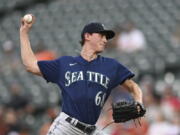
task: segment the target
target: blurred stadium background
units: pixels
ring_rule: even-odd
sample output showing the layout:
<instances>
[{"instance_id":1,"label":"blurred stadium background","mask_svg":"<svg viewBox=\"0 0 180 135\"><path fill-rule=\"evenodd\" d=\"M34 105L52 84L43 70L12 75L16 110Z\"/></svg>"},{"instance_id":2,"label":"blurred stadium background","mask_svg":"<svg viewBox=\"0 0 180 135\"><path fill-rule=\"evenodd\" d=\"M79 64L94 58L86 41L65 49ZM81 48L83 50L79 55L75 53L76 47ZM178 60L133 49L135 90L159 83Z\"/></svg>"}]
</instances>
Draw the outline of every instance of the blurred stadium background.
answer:
<instances>
[{"instance_id":1,"label":"blurred stadium background","mask_svg":"<svg viewBox=\"0 0 180 135\"><path fill-rule=\"evenodd\" d=\"M117 34L115 40L111 41L106 51L103 55L115 58L130 68L136 75L135 79L140 85L144 94L144 102L148 112L145 118L143 118L141 127L136 127L131 121L124 124L113 124L105 129L112 135L180 135L180 100L180 21L180 0L25 0L1 0L0 3L0 135L45 135L50 124L60 110L59 104L61 103L61 98L60 93L56 85L48 84L41 78L32 75L26 72L23 67L20 59L19 34L20 19L27 13L36 15L36 21L30 34L32 46L38 56L43 59L47 58L51 59L63 55L78 55L80 48L80 33L83 26L87 23L93 21L100 21L106 26L115 30ZM143 48L133 50L129 51L119 49L118 39L124 36L127 32L126 24L132 23L136 29L144 36ZM99 125L103 127L110 121L110 113L103 111L102 115L99 121ZM123 98L126 98L126 93L122 92Z\"/></svg>"}]
</instances>

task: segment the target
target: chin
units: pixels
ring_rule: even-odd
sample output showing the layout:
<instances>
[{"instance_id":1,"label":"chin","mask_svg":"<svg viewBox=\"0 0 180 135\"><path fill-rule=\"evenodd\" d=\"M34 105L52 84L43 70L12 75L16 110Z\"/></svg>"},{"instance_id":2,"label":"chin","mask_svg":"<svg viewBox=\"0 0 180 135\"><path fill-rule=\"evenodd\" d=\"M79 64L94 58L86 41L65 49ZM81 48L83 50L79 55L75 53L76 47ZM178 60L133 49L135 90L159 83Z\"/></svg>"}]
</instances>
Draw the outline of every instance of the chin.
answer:
<instances>
[{"instance_id":1,"label":"chin","mask_svg":"<svg viewBox=\"0 0 180 135\"><path fill-rule=\"evenodd\" d=\"M105 47L103 46L98 46L96 49L96 53L100 53L104 51L105 49Z\"/></svg>"},{"instance_id":2,"label":"chin","mask_svg":"<svg viewBox=\"0 0 180 135\"><path fill-rule=\"evenodd\" d=\"M104 49L103 49L95 51L98 53L100 53L104 51Z\"/></svg>"}]
</instances>

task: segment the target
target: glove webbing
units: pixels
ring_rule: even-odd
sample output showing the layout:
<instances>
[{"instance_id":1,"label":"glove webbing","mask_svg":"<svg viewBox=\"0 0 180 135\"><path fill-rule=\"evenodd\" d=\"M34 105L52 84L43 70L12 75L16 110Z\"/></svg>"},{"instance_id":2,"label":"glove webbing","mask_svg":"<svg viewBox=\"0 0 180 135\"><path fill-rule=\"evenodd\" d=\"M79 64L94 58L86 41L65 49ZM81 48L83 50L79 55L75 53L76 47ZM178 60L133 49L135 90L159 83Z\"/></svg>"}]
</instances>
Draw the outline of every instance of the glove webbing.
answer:
<instances>
[{"instance_id":1,"label":"glove webbing","mask_svg":"<svg viewBox=\"0 0 180 135\"><path fill-rule=\"evenodd\" d=\"M137 119L139 126L141 126L140 118ZM137 127L136 123L136 119L133 120L136 127Z\"/></svg>"},{"instance_id":2,"label":"glove webbing","mask_svg":"<svg viewBox=\"0 0 180 135\"><path fill-rule=\"evenodd\" d=\"M113 121L111 121L111 122L105 125L102 129L103 130L115 122ZM141 125L141 121L140 123L141 118L138 118L137 120L140 127ZM133 120L136 127L137 129L136 120L135 118L134 120ZM109 109L106 110L109 111L113 108L109 108Z\"/></svg>"}]
</instances>

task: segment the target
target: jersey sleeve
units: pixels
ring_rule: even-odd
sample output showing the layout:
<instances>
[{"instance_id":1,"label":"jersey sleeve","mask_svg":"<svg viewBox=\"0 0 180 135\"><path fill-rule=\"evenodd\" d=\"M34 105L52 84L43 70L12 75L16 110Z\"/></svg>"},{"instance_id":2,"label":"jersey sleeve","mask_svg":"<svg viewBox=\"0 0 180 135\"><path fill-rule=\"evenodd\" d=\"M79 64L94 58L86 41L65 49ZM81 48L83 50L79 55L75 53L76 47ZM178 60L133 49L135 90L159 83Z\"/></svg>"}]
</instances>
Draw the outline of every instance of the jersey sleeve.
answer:
<instances>
[{"instance_id":1,"label":"jersey sleeve","mask_svg":"<svg viewBox=\"0 0 180 135\"><path fill-rule=\"evenodd\" d=\"M133 73L126 67L120 63L117 63L116 73L115 78L114 85L115 87L120 84L121 84L126 80L131 78L134 77L134 73Z\"/></svg>"},{"instance_id":2,"label":"jersey sleeve","mask_svg":"<svg viewBox=\"0 0 180 135\"><path fill-rule=\"evenodd\" d=\"M44 78L47 82L57 83L59 79L60 66L60 62L59 59L55 59L57 60L43 61L38 61L38 63L37 63Z\"/></svg>"}]
</instances>

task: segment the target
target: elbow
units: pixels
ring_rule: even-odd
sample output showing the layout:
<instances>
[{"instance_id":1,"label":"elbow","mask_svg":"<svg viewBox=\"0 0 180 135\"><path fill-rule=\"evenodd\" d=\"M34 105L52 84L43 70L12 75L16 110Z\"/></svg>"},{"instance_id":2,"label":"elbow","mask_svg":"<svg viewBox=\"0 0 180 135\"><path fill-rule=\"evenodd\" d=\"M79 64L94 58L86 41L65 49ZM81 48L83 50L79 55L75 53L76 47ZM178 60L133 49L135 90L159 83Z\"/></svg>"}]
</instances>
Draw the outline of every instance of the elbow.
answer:
<instances>
[{"instance_id":1,"label":"elbow","mask_svg":"<svg viewBox=\"0 0 180 135\"><path fill-rule=\"evenodd\" d=\"M37 70L37 64L35 64L36 62L32 63L23 63L26 71L31 73L36 74Z\"/></svg>"},{"instance_id":2,"label":"elbow","mask_svg":"<svg viewBox=\"0 0 180 135\"><path fill-rule=\"evenodd\" d=\"M25 69L26 71L31 73L32 72L33 72L32 68L31 68L27 66L25 66Z\"/></svg>"},{"instance_id":3,"label":"elbow","mask_svg":"<svg viewBox=\"0 0 180 135\"><path fill-rule=\"evenodd\" d=\"M36 68L35 67L31 68L33 67L27 67L25 68L27 72L37 75L42 76L41 72Z\"/></svg>"},{"instance_id":4,"label":"elbow","mask_svg":"<svg viewBox=\"0 0 180 135\"><path fill-rule=\"evenodd\" d=\"M24 63L25 70L28 72L33 73L33 67L32 67L28 65L25 65Z\"/></svg>"}]
</instances>

